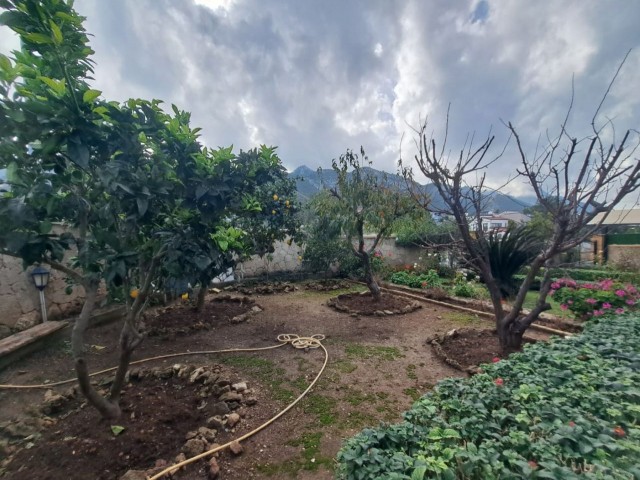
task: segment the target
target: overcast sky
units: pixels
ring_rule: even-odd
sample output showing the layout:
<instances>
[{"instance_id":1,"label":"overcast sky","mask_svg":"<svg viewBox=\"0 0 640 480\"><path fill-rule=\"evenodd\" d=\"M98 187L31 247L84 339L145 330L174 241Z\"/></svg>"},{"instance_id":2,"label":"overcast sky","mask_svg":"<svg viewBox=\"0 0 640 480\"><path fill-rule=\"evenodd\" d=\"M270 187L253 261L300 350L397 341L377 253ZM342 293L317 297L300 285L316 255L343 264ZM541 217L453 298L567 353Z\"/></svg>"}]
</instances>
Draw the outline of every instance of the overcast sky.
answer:
<instances>
[{"instance_id":1,"label":"overcast sky","mask_svg":"<svg viewBox=\"0 0 640 480\"><path fill-rule=\"evenodd\" d=\"M287 168L326 166L348 148L364 146L375 167L395 172L401 137L406 133L402 151L409 157L412 149L410 125L417 125L420 116L428 115L432 127L440 136L447 108L451 102L450 145L455 150L471 131L481 138L492 126L499 145L507 138L501 120L513 122L531 147L541 133L558 127L570 100L572 74L575 78L574 135L585 134L593 113L621 59L630 48L634 48L602 112L614 119L617 131L640 127L640 2L629 0L519 1L499 0L362 1L338 0L76 0L76 9L86 17L97 64L95 83L107 99L125 100L130 97L158 98L193 112L193 125L203 127L203 142L212 147L233 144L243 150L263 143L277 146ZM515 169L515 151L510 149L489 174L489 183L495 187ZM17 46L7 31L1 31L2 51ZM522 192L516 181L507 188L512 194Z\"/></svg>"}]
</instances>

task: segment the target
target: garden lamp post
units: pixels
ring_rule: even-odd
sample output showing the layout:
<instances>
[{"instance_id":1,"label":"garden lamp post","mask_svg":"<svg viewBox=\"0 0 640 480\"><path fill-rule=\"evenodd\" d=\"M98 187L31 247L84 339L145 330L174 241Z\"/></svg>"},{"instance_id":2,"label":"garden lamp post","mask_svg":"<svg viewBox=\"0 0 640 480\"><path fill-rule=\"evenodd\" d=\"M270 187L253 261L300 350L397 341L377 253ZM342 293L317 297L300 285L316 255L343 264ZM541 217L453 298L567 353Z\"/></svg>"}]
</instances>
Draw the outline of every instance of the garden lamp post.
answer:
<instances>
[{"instance_id":1,"label":"garden lamp post","mask_svg":"<svg viewBox=\"0 0 640 480\"><path fill-rule=\"evenodd\" d=\"M47 321L46 303L45 302L44 290L48 284L50 272L46 269L38 265L31 273L34 283L39 292L41 308L42 317L42 321L45 322Z\"/></svg>"}]
</instances>

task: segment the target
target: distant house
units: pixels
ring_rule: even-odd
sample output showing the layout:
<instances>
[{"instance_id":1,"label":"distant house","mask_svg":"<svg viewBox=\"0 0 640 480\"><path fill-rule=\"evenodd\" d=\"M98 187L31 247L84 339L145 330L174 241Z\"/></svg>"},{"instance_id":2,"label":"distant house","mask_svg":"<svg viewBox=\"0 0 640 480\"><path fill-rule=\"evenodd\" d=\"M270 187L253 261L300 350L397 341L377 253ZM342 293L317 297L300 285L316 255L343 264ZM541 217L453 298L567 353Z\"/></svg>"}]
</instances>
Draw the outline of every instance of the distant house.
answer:
<instances>
[{"instance_id":1,"label":"distant house","mask_svg":"<svg viewBox=\"0 0 640 480\"><path fill-rule=\"evenodd\" d=\"M486 232L491 231L504 231L508 227L510 223L521 224L527 223L531 218L527 215L519 212L506 211L499 214L494 214L490 213L486 215L481 215L482 230ZM476 219L472 218L470 222L470 231L478 231L478 224Z\"/></svg>"},{"instance_id":2,"label":"distant house","mask_svg":"<svg viewBox=\"0 0 640 480\"><path fill-rule=\"evenodd\" d=\"M581 261L587 263L605 263L625 269L640 269L640 209L621 209L613 211L603 219L604 213L599 214L588 224L593 225L600 225L597 234L592 236L589 241L583 243L581 250Z\"/></svg>"}]
</instances>

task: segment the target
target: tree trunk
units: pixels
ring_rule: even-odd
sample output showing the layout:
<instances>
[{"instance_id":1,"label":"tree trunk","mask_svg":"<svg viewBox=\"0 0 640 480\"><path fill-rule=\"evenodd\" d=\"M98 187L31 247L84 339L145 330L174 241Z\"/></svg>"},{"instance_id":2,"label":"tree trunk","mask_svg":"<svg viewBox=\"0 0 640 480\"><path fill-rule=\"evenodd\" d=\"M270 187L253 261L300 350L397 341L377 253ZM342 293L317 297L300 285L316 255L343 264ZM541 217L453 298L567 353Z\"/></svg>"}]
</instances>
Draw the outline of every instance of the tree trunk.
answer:
<instances>
[{"instance_id":1,"label":"tree trunk","mask_svg":"<svg viewBox=\"0 0 640 480\"><path fill-rule=\"evenodd\" d=\"M380 301L381 297L381 292L380 288L374 277L369 257L366 252L362 258L364 273L364 278L367 285L370 291L374 301Z\"/></svg>"},{"instance_id":2,"label":"tree trunk","mask_svg":"<svg viewBox=\"0 0 640 480\"><path fill-rule=\"evenodd\" d=\"M522 346L523 340L523 336L527 328L519 328L517 321L501 321L503 322L498 322L497 329L501 347L503 354L509 354L519 350Z\"/></svg>"},{"instance_id":3,"label":"tree trunk","mask_svg":"<svg viewBox=\"0 0 640 480\"><path fill-rule=\"evenodd\" d=\"M84 335L89 325L90 316L94 308L97 295L98 286L98 282L91 282L84 286L85 292L85 301L80 315L73 326L71 343L77 377L81 391L91 405L95 407L104 418L117 418L120 414L120 409L118 405L111 402L98 393L91 384L88 368L85 358L84 345Z\"/></svg>"},{"instance_id":4,"label":"tree trunk","mask_svg":"<svg viewBox=\"0 0 640 480\"><path fill-rule=\"evenodd\" d=\"M203 310L205 302L205 298L208 290L206 284L205 284L201 282L201 286L198 292L196 307L196 309L199 313Z\"/></svg>"},{"instance_id":5,"label":"tree trunk","mask_svg":"<svg viewBox=\"0 0 640 480\"><path fill-rule=\"evenodd\" d=\"M133 352L137 346L141 343L142 338L138 333L134 331L134 320L132 312L129 312L122 329L120 339L120 347L119 364L110 390L109 401L119 407L120 394L125 382L126 376Z\"/></svg>"}]
</instances>

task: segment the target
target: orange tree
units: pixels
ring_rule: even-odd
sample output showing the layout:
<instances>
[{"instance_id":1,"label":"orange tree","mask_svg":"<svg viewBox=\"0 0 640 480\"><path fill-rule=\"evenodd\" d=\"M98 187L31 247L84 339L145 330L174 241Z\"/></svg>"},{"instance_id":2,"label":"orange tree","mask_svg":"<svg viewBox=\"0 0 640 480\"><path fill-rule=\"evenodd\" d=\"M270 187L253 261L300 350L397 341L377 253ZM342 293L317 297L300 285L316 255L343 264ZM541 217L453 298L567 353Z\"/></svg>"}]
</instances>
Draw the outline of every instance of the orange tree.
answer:
<instances>
[{"instance_id":1,"label":"orange tree","mask_svg":"<svg viewBox=\"0 0 640 480\"><path fill-rule=\"evenodd\" d=\"M88 81L92 72L91 50L80 18L69 2L52 0L4 0L0 21L19 34L22 47L9 58L0 55L0 168L6 168L10 191L0 196L0 253L22 258L25 268L35 263L48 264L85 291L85 303L72 331L72 354L81 391L105 418L120 416L119 398L132 353L144 338L139 319L147 305L154 285L160 285L169 268L177 269L172 252L194 222L207 231L201 262L221 266L214 261L220 251L248 253L251 249L247 236L225 243L222 232L233 233L232 220L255 215L261 210L255 195L261 182L282 176L283 169L276 155L265 154L262 162L252 163L226 149L215 151L205 149L198 143L198 130L189 127L190 115L173 106L170 114L162 110L160 101L129 100L122 105L102 99L101 92L90 88ZM138 289L138 296L127 299L127 313L119 339L120 363L106 398L92 387L82 342L102 283L110 288ZM70 226L64 233L52 228L57 221ZM71 250L75 256L65 262L65 252ZM193 273L185 263L182 275Z\"/></svg>"}]
</instances>

